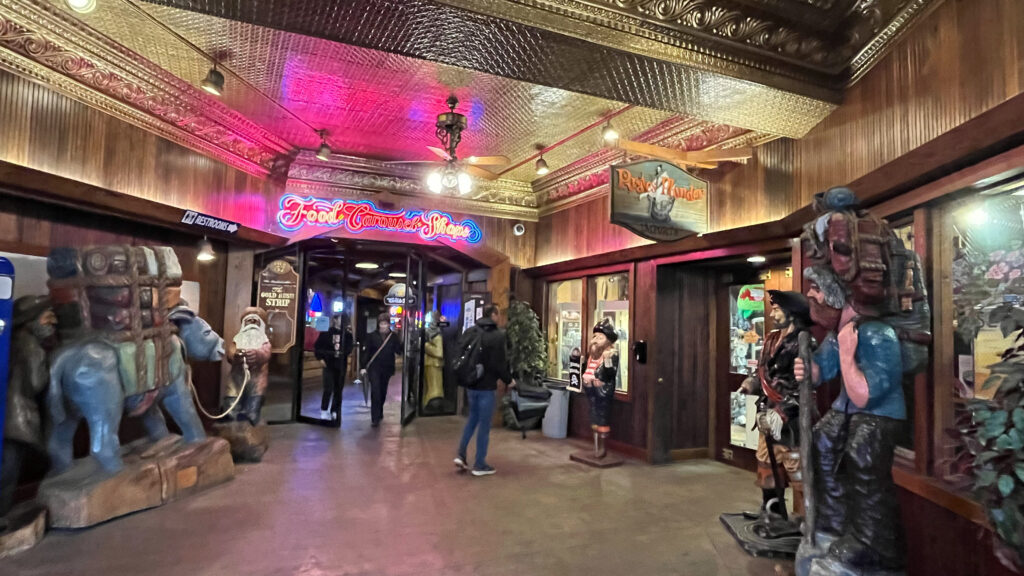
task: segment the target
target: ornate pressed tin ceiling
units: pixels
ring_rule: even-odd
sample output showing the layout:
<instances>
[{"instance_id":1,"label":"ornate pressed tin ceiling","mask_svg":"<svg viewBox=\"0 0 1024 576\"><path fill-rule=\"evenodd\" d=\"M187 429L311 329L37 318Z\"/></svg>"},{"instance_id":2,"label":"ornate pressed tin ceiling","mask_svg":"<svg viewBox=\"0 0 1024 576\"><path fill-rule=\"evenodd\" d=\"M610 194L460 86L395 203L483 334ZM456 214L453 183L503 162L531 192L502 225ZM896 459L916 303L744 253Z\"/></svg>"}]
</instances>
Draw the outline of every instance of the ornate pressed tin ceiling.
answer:
<instances>
[{"instance_id":1,"label":"ornate pressed tin ceiling","mask_svg":"<svg viewBox=\"0 0 1024 576\"><path fill-rule=\"evenodd\" d=\"M388 165L381 161L433 160L434 118L451 92L462 100L458 110L469 117L459 156L505 154L513 161L494 182L477 182L473 197L441 200L450 211L535 220L540 205L563 204L601 187L607 165L623 156L602 146L601 119L609 116L625 138L686 150L755 145L779 136L801 137L832 110L844 86L868 68L900 31L938 0L356 0L326 3L309 0L102 0L90 14L72 13L61 0L0 0L0 64L45 82L99 108L252 173L280 175L290 188L342 194L428 195L421 184L426 168ZM211 98L196 88L211 64L190 42L222 63L227 80L223 98ZM335 157L324 163L305 152L291 165L298 149L312 150L320 143L313 128L326 128ZM550 147L543 155L554 172L538 179L533 166L538 146Z\"/></svg>"}]
</instances>

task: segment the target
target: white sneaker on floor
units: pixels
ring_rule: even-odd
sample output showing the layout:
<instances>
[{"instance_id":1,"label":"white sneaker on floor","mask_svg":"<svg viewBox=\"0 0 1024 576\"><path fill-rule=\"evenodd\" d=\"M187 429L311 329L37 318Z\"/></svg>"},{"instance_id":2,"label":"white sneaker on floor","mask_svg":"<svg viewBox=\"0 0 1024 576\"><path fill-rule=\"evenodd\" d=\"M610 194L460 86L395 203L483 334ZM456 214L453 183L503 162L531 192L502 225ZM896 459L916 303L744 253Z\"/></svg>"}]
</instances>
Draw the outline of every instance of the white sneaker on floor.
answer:
<instances>
[{"instance_id":1,"label":"white sneaker on floor","mask_svg":"<svg viewBox=\"0 0 1024 576\"><path fill-rule=\"evenodd\" d=\"M330 411L326 410L321 410L320 414L320 418L324 420L332 420Z\"/></svg>"}]
</instances>

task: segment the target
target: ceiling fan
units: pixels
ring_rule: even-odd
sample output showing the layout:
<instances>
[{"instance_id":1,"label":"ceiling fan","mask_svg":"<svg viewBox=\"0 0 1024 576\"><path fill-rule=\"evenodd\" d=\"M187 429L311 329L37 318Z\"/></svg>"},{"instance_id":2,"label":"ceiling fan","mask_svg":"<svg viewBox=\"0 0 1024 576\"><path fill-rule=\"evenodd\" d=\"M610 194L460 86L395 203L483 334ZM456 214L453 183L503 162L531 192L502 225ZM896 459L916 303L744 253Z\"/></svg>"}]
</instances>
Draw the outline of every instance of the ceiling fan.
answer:
<instances>
[{"instance_id":1,"label":"ceiling fan","mask_svg":"<svg viewBox=\"0 0 1024 576\"><path fill-rule=\"evenodd\" d=\"M743 162L752 157L752 148L746 147L730 149L695 151L680 151L665 147L628 140L623 138L618 138L610 141L610 146L627 152L676 163L681 165L712 169L717 167L719 162L728 161L734 161Z\"/></svg>"},{"instance_id":2,"label":"ceiling fan","mask_svg":"<svg viewBox=\"0 0 1024 576\"><path fill-rule=\"evenodd\" d=\"M496 180L499 175L480 167L485 166L505 166L511 162L507 156L470 156L461 161L457 155L457 148L461 140L462 133L467 127L467 116L454 111L459 101L453 93L446 102L450 111L439 114L436 121L436 136L443 147L426 146L441 160L429 161L392 161L385 164L431 164L440 166L428 175L427 184L431 191L437 193L448 190L456 190L461 194L467 194L472 188L472 177L488 180Z\"/></svg>"}]
</instances>

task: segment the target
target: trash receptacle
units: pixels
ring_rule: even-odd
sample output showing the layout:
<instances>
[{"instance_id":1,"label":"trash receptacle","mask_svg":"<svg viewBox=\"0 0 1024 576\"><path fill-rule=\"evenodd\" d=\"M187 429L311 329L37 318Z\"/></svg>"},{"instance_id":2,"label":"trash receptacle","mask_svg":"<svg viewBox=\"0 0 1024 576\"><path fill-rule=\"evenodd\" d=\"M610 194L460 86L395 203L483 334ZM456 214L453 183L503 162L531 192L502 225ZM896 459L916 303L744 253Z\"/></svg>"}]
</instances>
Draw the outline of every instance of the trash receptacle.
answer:
<instances>
[{"instance_id":1,"label":"trash receptacle","mask_svg":"<svg viewBox=\"0 0 1024 576\"><path fill-rule=\"evenodd\" d=\"M542 433L547 437L559 439L566 438L567 434L567 427L569 403L569 392L563 384L553 383L549 382L545 384L552 393L545 414L542 425Z\"/></svg>"}]
</instances>

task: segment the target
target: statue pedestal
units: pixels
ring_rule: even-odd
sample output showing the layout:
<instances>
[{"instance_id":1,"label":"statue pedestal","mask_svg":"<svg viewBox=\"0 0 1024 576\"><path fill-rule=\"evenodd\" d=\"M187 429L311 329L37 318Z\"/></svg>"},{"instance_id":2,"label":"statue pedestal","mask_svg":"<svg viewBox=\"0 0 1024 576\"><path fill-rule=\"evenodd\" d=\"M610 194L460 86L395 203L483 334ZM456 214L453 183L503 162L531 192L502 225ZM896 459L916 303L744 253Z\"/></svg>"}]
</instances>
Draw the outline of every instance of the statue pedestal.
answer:
<instances>
[{"instance_id":1,"label":"statue pedestal","mask_svg":"<svg viewBox=\"0 0 1024 576\"><path fill-rule=\"evenodd\" d=\"M597 458L592 450L575 452L570 455L570 460L597 468L610 468L622 465L624 461L610 452L607 452L603 458Z\"/></svg>"},{"instance_id":2,"label":"statue pedestal","mask_svg":"<svg viewBox=\"0 0 1024 576\"><path fill-rule=\"evenodd\" d=\"M6 528L0 531L0 559L12 556L35 546L42 538L45 532L46 522L46 509L37 503L38 502L25 502L14 507L1 521L6 523Z\"/></svg>"},{"instance_id":3,"label":"statue pedestal","mask_svg":"<svg viewBox=\"0 0 1024 576\"><path fill-rule=\"evenodd\" d=\"M266 424L254 426L246 422L234 422L218 423L214 425L215 434L229 443L231 455L235 462L260 462L268 447L268 433Z\"/></svg>"},{"instance_id":4,"label":"statue pedestal","mask_svg":"<svg viewBox=\"0 0 1024 576\"><path fill-rule=\"evenodd\" d=\"M113 475L106 474L92 457L77 460L70 469L61 475L45 479L39 489L38 499L49 511L49 526L59 528L83 528L138 511L159 506L229 480L234 476L234 468L228 442L219 438L210 438L194 444L182 445L180 437L172 436L154 444L146 440L137 441L125 447L123 471Z\"/></svg>"}]
</instances>

